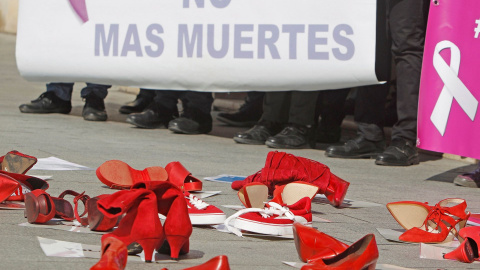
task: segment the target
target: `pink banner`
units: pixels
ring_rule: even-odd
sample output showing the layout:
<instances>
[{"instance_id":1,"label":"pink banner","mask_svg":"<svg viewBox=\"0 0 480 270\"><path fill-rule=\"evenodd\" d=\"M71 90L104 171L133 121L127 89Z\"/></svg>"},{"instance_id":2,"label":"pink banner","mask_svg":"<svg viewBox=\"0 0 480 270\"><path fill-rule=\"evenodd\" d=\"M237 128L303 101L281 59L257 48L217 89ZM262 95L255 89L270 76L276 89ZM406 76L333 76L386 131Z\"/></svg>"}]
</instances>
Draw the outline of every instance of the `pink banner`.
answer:
<instances>
[{"instance_id":1,"label":"pink banner","mask_svg":"<svg viewBox=\"0 0 480 270\"><path fill-rule=\"evenodd\" d=\"M418 135L417 146L423 149L458 155L480 159L480 117L478 113L478 103L480 96L480 0L432 0L429 15L420 87L418 119Z\"/></svg>"}]
</instances>

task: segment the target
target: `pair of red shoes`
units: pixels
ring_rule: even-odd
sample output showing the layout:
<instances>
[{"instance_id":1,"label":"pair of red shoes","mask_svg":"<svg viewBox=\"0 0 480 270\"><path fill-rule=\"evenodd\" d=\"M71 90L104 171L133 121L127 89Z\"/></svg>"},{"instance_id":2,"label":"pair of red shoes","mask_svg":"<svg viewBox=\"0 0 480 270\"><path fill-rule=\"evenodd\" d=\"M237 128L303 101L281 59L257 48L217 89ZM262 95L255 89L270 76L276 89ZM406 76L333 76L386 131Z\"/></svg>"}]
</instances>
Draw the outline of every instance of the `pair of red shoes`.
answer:
<instances>
[{"instance_id":1,"label":"pair of red shoes","mask_svg":"<svg viewBox=\"0 0 480 270\"><path fill-rule=\"evenodd\" d=\"M300 269L305 270L362 270L366 269L370 270L374 270L379 256L377 245L373 234L368 234L350 246L328 235L317 230L299 223L294 223L294 240L299 257L303 262L309 262Z\"/></svg>"},{"instance_id":2,"label":"pair of red shoes","mask_svg":"<svg viewBox=\"0 0 480 270\"><path fill-rule=\"evenodd\" d=\"M441 201L432 207L426 203L411 201L403 201L388 203L387 208L395 219L407 231L399 237L399 240L407 242L439 243L443 242L452 241L456 236L458 239L458 232L465 227L467 221L471 213L466 210L467 204L464 199L454 198L449 198Z\"/></svg>"},{"instance_id":3,"label":"pair of red shoes","mask_svg":"<svg viewBox=\"0 0 480 270\"><path fill-rule=\"evenodd\" d=\"M83 226L89 225L90 230L95 231L110 231L118 222L120 217L114 218L107 218L100 212L97 206L97 201L108 196L107 194L91 198L83 193L80 194L71 190L67 190L63 192L57 197L53 197L44 191L42 190L33 190L32 192L25 194L25 216L29 223L45 223L55 217L70 221L76 219ZM78 201L83 201L85 211L81 214L78 213ZM73 200L75 206L73 208L71 203L63 198L67 195L75 196Z\"/></svg>"},{"instance_id":4,"label":"pair of red shoes","mask_svg":"<svg viewBox=\"0 0 480 270\"><path fill-rule=\"evenodd\" d=\"M248 183L255 182L259 182L265 184L268 188L269 195L272 195L275 189L275 186L284 185L291 182L298 181L306 182L318 186L318 193L326 196L333 206L340 207L343 201L349 186L348 182L334 175L326 165L310 159L295 156L284 152L273 151L268 153L264 168L243 180L232 182L231 189L239 190Z\"/></svg>"},{"instance_id":5,"label":"pair of red shoes","mask_svg":"<svg viewBox=\"0 0 480 270\"><path fill-rule=\"evenodd\" d=\"M202 190L202 182L196 178L178 161L170 162L165 168L158 166L148 167L142 170L136 170L123 161L117 160L108 160L97 168L96 173L97 176L100 181L109 187L115 189L129 189L138 182L155 181L168 181L179 187L181 190L190 191L198 191Z\"/></svg>"},{"instance_id":6,"label":"pair of red shoes","mask_svg":"<svg viewBox=\"0 0 480 270\"><path fill-rule=\"evenodd\" d=\"M121 190L107 197L98 200L97 205L101 212L108 218L117 218L124 215L117 227L113 232L102 236L102 243L103 251L109 244L112 237L120 241L126 246L134 242L138 243L144 250L146 262L151 262L155 250L162 253L170 253L171 259L178 259L179 255L184 254L189 252L189 238L192 232L192 225L189 218L186 201L182 190L172 183L165 181L150 181L135 183L130 190ZM99 267L104 264L108 264L110 258L102 258L99 262ZM162 227L158 214L164 215L166 219Z\"/></svg>"},{"instance_id":7,"label":"pair of red shoes","mask_svg":"<svg viewBox=\"0 0 480 270\"><path fill-rule=\"evenodd\" d=\"M304 182L295 181L282 186L278 186L275 190L273 199L267 202L268 194L268 187L262 183L254 182L247 184L241 188L238 194L239 199L247 208L239 211L235 214L229 217L225 222L226 228L237 235L242 236L240 230L269 235L288 237L293 237L292 227L294 222L298 222L305 225L311 226L312 222L311 201L317 193L319 188L315 185ZM233 221L233 227L229 222Z\"/></svg>"}]
</instances>

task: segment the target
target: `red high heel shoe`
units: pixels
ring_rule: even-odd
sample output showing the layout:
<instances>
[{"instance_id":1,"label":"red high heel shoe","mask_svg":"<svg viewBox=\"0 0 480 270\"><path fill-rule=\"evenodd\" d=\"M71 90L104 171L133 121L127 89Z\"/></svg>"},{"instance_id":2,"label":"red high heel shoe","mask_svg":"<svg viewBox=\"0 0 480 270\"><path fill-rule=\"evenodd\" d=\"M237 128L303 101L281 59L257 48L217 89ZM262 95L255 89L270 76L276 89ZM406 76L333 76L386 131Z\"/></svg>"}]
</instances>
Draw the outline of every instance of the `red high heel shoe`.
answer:
<instances>
[{"instance_id":1,"label":"red high heel shoe","mask_svg":"<svg viewBox=\"0 0 480 270\"><path fill-rule=\"evenodd\" d=\"M268 187L262 183L256 182L251 182L242 187L238 192L237 195L239 199L245 207L250 208L264 208L265 203L268 199Z\"/></svg>"},{"instance_id":2,"label":"red high heel shoe","mask_svg":"<svg viewBox=\"0 0 480 270\"><path fill-rule=\"evenodd\" d=\"M38 189L42 190L46 190L49 188L49 184L44 180L36 177L30 176L24 174L20 174L2 171L0 173L8 176L16 181L20 184L18 188L11 196L7 198L7 201L24 201L24 196L25 194Z\"/></svg>"},{"instance_id":3,"label":"red high heel shoe","mask_svg":"<svg viewBox=\"0 0 480 270\"><path fill-rule=\"evenodd\" d=\"M457 260L466 263L471 263L477 259L479 258L479 252L477 242L471 238L467 237L458 248L455 249L455 250L444 255L444 258L447 259Z\"/></svg>"},{"instance_id":4,"label":"red high heel shoe","mask_svg":"<svg viewBox=\"0 0 480 270\"><path fill-rule=\"evenodd\" d=\"M128 257L126 245L120 240L114 237L107 237L102 240L101 257L99 262L90 268L90 270L123 270L127 263L127 257Z\"/></svg>"},{"instance_id":5,"label":"red high heel shoe","mask_svg":"<svg viewBox=\"0 0 480 270\"><path fill-rule=\"evenodd\" d=\"M118 223L121 217L111 218L106 217L98 208L97 201L110 195L105 194L97 196L98 197L91 198L87 195L83 194L74 198L75 207L74 208L74 212L76 220L83 226L89 226L91 231L103 231L101 232L110 231ZM78 213L78 203L79 199L84 201L85 208L84 212L80 215ZM83 216L88 213L87 217Z\"/></svg>"},{"instance_id":6,"label":"red high heel shoe","mask_svg":"<svg viewBox=\"0 0 480 270\"><path fill-rule=\"evenodd\" d=\"M20 184L12 178L7 175L0 173L0 203L5 201L7 198L11 196L13 192L19 188Z\"/></svg>"},{"instance_id":7,"label":"red high heel shoe","mask_svg":"<svg viewBox=\"0 0 480 270\"><path fill-rule=\"evenodd\" d=\"M413 201L400 201L386 204L387 209L394 218L404 229L408 230L415 227L421 227L428 215L432 208L433 207L425 203Z\"/></svg>"},{"instance_id":8,"label":"red high heel shoe","mask_svg":"<svg viewBox=\"0 0 480 270\"><path fill-rule=\"evenodd\" d=\"M101 199L97 203L99 209L107 218L117 218L125 213L125 215L118 224L118 228L111 233L102 236L102 241L108 237L115 237L123 242L127 246L133 242L136 242L142 246L145 254L145 262L152 262L154 250L162 244L164 240L164 235L161 222L158 216L157 203L157 199L155 195L152 191L143 189L133 189L131 190L123 190Z\"/></svg>"},{"instance_id":9,"label":"red high heel shoe","mask_svg":"<svg viewBox=\"0 0 480 270\"><path fill-rule=\"evenodd\" d=\"M85 205L86 199L83 195L71 190L67 190L63 192L57 197L52 197L47 193L42 190L34 190L26 194L25 195L25 215L29 223L44 223L55 217L70 221L74 220L75 216L73 208L69 201L68 201L63 198L67 195L72 195L76 197L81 197L80 199Z\"/></svg>"},{"instance_id":10,"label":"red high heel shoe","mask_svg":"<svg viewBox=\"0 0 480 270\"><path fill-rule=\"evenodd\" d=\"M175 161L170 163L166 165L165 169L168 174L168 181L174 184L183 190L188 191L202 191L202 181L195 177L179 162Z\"/></svg>"},{"instance_id":11,"label":"red high heel shoe","mask_svg":"<svg viewBox=\"0 0 480 270\"><path fill-rule=\"evenodd\" d=\"M318 259L314 257L309 260L309 263L301 268L303 270L366 270L364 269L375 270L376 263L379 256L377 245L373 234L368 234L349 247L341 253L333 257L325 259L320 257Z\"/></svg>"},{"instance_id":12,"label":"red high heel shoe","mask_svg":"<svg viewBox=\"0 0 480 270\"><path fill-rule=\"evenodd\" d=\"M182 190L170 182L162 181L151 181L149 182L141 182L134 185L131 189L144 189L151 190L156 196L158 213L167 216L163 226L163 230L166 241L164 245L156 250L162 253L170 253L171 259L178 260L179 255L189 253L189 238L192 232L192 226L188 212L187 203L184 197Z\"/></svg>"},{"instance_id":13,"label":"red high heel shoe","mask_svg":"<svg viewBox=\"0 0 480 270\"><path fill-rule=\"evenodd\" d=\"M159 166L149 167L142 170L137 170L131 167L126 163L122 161L118 160L110 160L105 162L97 168L96 173L97 176L100 181L109 187L115 189L128 189L132 187L135 183L145 181L165 181L168 179L168 175L165 169Z\"/></svg>"},{"instance_id":14,"label":"red high heel shoe","mask_svg":"<svg viewBox=\"0 0 480 270\"><path fill-rule=\"evenodd\" d=\"M235 190L241 189L245 184L253 182L260 182L266 184L269 190L269 194L273 194L276 185L283 185L295 181L301 181L313 184L319 187L318 193L326 195L327 199L331 202L333 206L338 207L342 204L348 188L349 183L331 173L329 168L325 165L316 161L301 157L299 157L283 152L271 151L267 156L265 166L261 171L254 174L241 181L234 181L231 186Z\"/></svg>"},{"instance_id":15,"label":"red high heel shoe","mask_svg":"<svg viewBox=\"0 0 480 270\"><path fill-rule=\"evenodd\" d=\"M330 236L311 227L303 225L297 222L293 223L293 232L295 245L300 259L304 262L307 262L310 258L314 257L317 259L321 258L325 259L327 258L334 257L348 248L348 245Z\"/></svg>"},{"instance_id":16,"label":"red high heel shoe","mask_svg":"<svg viewBox=\"0 0 480 270\"><path fill-rule=\"evenodd\" d=\"M220 255L213 258L203 264L196 266L183 269L185 270L230 270L230 269L228 261L228 257L224 255Z\"/></svg>"},{"instance_id":17,"label":"red high heel shoe","mask_svg":"<svg viewBox=\"0 0 480 270\"><path fill-rule=\"evenodd\" d=\"M421 227L415 227L408 230L399 237L399 240L407 242L439 243L449 241L458 236L458 231L465 227L467 221L470 214L469 212L465 212L467 205L465 200L461 199L446 199L441 201L434 207L431 208L427 217ZM452 203L454 205L449 207Z\"/></svg>"}]
</instances>

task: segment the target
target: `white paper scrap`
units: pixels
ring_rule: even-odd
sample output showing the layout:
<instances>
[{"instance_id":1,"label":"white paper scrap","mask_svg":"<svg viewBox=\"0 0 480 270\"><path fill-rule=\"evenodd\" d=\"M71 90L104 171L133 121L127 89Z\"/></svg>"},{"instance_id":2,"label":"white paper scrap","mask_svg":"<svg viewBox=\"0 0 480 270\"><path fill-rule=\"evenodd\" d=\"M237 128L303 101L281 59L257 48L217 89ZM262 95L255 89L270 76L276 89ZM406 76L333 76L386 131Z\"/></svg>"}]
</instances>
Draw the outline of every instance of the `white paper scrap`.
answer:
<instances>
[{"instance_id":1,"label":"white paper scrap","mask_svg":"<svg viewBox=\"0 0 480 270\"><path fill-rule=\"evenodd\" d=\"M195 196L200 199L204 199L221 193L221 191L200 191L196 192L192 191L189 193L191 193Z\"/></svg>"},{"instance_id":2,"label":"white paper scrap","mask_svg":"<svg viewBox=\"0 0 480 270\"><path fill-rule=\"evenodd\" d=\"M80 243L68 242L50 239L39 237L37 237L39 241L41 247L46 256L61 257L85 257L83 251L82 245Z\"/></svg>"},{"instance_id":3,"label":"white paper scrap","mask_svg":"<svg viewBox=\"0 0 480 270\"><path fill-rule=\"evenodd\" d=\"M30 169L32 170L94 170L94 169L81 165L64 160L54 157L49 157L47 158L40 158L38 159L36 164Z\"/></svg>"}]
</instances>

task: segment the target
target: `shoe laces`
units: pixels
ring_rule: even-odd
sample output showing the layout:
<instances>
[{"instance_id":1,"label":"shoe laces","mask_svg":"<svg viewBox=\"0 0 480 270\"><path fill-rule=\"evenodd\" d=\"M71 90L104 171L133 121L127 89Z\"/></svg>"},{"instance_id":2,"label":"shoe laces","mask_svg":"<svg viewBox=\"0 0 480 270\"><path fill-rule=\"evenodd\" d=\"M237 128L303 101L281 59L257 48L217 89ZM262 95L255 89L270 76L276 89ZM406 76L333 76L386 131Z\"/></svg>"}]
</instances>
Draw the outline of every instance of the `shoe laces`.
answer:
<instances>
[{"instance_id":1,"label":"shoe laces","mask_svg":"<svg viewBox=\"0 0 480 270\"><path fill-rule=\"evenodd\" d=\"M229 217L223 222L228 231L231 232L240 237L242 237L240 230L229 224L232 219L235 219L241 215L248 213L258 213L264 218L270 218L273 216L285 216L294 222L295 216L290 210L287 206L283 206L277 203L273 202L265 203L269 206L262 209L263 208L249 208L241 210Z\"/></svg>"},{"instance_id":2,"label":"shoe laces","mask_svg":"<svg viewBox=\"0 0 480 270\"><path fill-rule=\"evenodd\" d=\"M189 205L190 204L195 207L195 208L199 210L203 210L207 208L209 205L209 204L203 201L197 197L191 194L184 194L186 195L185 198L189 201Z\"/></svg>"}]
</instances>

